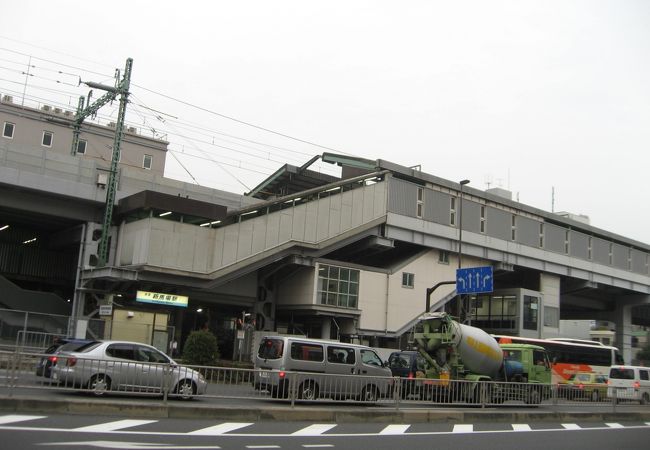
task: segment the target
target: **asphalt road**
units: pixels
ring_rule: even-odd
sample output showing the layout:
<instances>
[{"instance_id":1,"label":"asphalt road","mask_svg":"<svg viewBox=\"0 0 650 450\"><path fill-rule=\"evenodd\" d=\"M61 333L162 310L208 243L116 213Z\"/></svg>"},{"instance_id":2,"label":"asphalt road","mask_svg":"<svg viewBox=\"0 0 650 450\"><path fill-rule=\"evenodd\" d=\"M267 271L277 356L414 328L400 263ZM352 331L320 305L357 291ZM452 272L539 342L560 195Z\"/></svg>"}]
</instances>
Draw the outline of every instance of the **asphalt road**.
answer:
<instances>
[{"instance_id":1,"label":"asphalt road","mask_svg":"<svg viewBox=\"0 0 650 450\"><path fill-rule=\"evenodd\" d=\"M67 415L63 414L43 415L0 414L0 447L4 449L140 449L332 449L361 449L392 450L396 448L423 449L438 448L482 450L529 450L554 448L578 450L646 449L650 438L650 422L520 423L488 422L460 424L444 423L391 424L381 423L323 423L263 421L255 423L238 423L208 420L158 419L124 419L120 417Z\"/></svg>"}]
</instances>

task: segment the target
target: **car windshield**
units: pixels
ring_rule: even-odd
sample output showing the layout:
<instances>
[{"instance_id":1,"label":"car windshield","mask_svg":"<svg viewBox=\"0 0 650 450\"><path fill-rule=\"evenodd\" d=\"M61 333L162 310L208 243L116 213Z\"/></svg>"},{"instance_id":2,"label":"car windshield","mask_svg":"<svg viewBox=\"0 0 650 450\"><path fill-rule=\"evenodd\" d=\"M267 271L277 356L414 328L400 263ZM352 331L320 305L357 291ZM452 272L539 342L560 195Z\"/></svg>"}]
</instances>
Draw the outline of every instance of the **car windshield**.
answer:
<instances>
[{"instance_id":1,"label":"car windshield","mask_svg":"<svg viewBox=\"0 0 650 450\"><path fill-rule=\"evenodd\" d=\"M389 368L408 368L410 365L410 359L408 355L398 354L392 354L389 359Z\"/></svg>"},{"instance_id":2,"label":"car windshield","mask_svg":"<svg viewBox=\"0 0 650 450\"><path fill-rule=\"evenodd\" d=\"M77 351L84 346L88 344L88 342L68 342L59 347L57 351L59 352L66 351Z\"/></svg>"}]
</instances>

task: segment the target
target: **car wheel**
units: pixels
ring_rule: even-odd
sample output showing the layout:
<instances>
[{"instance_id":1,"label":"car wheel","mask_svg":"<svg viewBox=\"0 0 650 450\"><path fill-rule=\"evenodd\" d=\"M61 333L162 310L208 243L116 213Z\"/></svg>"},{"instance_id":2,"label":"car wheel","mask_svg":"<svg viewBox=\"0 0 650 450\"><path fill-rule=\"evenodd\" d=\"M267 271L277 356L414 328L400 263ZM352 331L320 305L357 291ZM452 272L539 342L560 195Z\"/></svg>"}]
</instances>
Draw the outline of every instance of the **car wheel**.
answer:
<instances>
[{"instance_id":1,"label":"car wheel","mask_svg":"<svg viewBox=\"0 0 650 450\"><path fill-rule=\"evenodd\" d=\"M374 403L378 400L379 396L379 392L376 386L367 386L362 389L361 394L361 400L365 402Z\"/></svg>"},{"instance_id":2,"label":"car wheel","mask_svg":"<svg viewBox=\"0 0 650 450\"><path fill-rule=\"evenodd\" d=\"M187 379L185 380L181 380L177 385L174 391L182 400L191 400L196 393L196 384L191 380Z\"/></svg>"},{"instance_id":3,"label":"car wheel","mask_svg":"<svg viewBox=\"0 0 650 450\"><path fill-rule=\"evenodd\" d=\"M298 395L298 399L309 400L314 400L318 398L318 387L313 381L308 381L301 384L299 388Z\"/></svg>"},{"instance_id":4,"label":"car wheel","mask_svg":"<svg viewBox=\"0 0 650 450\"><path fill-rule=\"evenodd\" d=\"M103 395L110 390L111 384L111 378L103 374L98 374L91 377L87 387L94 395L99 396Z\"/></svg>"},{"instance_id":5,"label":"car wheel","mask_svg":"<svg viewBox=\"0 0 650 450\"><path fill-rule=\"evenodd\" d=\"M536 405L540 404L541 400L541 394L538 388L532 388L527 397L525 401L525 403L529 404Z\"/></svg>"}]
</instances>

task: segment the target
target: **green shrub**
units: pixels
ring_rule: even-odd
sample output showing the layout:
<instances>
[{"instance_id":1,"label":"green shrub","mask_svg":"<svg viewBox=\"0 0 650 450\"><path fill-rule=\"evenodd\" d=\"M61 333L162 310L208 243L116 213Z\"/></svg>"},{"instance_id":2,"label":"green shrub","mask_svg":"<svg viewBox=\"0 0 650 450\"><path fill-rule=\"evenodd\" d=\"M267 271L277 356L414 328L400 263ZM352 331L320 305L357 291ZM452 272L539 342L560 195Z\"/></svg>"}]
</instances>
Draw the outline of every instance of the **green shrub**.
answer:
<instances>
[{"instance_id":1,"label":"green shrub","mask_svg":"<svg viewBox=\"0 0 650 450\"><path fill-rule=\"evenodd\" d=\"M182 359L184 364L193 365L211 366L215 365L220 356L216 337L211 332L203 330L191 332L184 345Z\"/></svg>"}]
</instances>

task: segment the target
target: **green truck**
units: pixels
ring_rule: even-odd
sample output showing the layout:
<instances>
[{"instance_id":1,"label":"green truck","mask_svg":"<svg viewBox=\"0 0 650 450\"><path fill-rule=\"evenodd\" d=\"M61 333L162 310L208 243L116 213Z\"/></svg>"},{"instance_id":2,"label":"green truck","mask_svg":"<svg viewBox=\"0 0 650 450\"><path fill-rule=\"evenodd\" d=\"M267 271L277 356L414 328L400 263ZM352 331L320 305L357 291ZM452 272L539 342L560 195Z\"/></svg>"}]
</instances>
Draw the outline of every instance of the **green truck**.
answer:
<instances>
[{"instance_id":1,"label":"green truck","mask_svg":"<svg viewBox=\"0 0 650 450\"><path fill-rule=\"evenodd\" d=\"M499 343L484 330L457 322L445 312L435 312L422 315L413 332L413 338L418 350L428 362L428 369L416 380L408 380L417 383L422 397L441 402L500 403L507 400L520 400L530 404L537 404L550 395L551 377L551 368L548 356L544 348L539 346L523 344Z\"/></svg>"}]
</instances>

